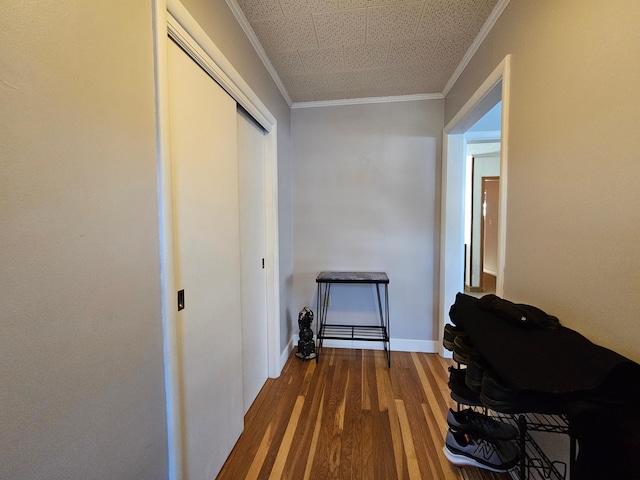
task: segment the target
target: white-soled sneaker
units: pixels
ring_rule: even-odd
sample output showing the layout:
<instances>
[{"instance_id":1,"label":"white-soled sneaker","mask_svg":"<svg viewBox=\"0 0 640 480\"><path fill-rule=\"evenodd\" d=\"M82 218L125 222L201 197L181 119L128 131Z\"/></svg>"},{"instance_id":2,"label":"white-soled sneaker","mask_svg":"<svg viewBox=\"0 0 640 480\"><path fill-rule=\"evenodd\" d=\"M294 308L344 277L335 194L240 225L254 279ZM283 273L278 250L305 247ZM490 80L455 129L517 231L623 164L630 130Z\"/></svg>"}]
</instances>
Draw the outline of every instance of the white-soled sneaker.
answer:
<instances>
[{"instance_id":1,"label":"white-soled sneaker","mask_svg":"<svg viewBox=\"0 0 640 480\"><path fill-rule=\"evenodd\" d=\"M446 457L453 464L459 466L473 466L496 472L505 472L510 470L517 465L519 458L519 453L517 447L511 442L496 441L492 442L486 440L461 431L453 431L449 430L447 434L445 445L443 450Z\"/></svg>"}]
</instances>

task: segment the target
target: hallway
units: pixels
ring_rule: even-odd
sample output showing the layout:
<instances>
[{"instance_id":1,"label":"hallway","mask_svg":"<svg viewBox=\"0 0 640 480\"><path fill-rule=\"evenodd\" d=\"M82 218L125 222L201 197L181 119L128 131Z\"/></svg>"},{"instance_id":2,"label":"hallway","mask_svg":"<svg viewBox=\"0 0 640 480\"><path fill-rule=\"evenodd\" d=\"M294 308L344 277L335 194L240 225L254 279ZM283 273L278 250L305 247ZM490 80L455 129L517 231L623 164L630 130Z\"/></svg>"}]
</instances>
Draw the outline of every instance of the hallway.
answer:
<instances>
[{"instance_id":1,"label":"hallway","mask_svg":"<svg viewBox=\"0 0 640 480\"><path fill-rule=\"evenodd\" d=\"M508 474L494 474L474 468L461 469L451 465L442 453L448 408L455 405L449 395L447 368L452 362L434 354L392 352L390 370L382 351L324 348L318 362L303 362L292 355L279 378L268 380L245 418L245 430L217 479L347 479L379 480L402 479L489 479L510 478Z\"/></svg>"}]
</instances>

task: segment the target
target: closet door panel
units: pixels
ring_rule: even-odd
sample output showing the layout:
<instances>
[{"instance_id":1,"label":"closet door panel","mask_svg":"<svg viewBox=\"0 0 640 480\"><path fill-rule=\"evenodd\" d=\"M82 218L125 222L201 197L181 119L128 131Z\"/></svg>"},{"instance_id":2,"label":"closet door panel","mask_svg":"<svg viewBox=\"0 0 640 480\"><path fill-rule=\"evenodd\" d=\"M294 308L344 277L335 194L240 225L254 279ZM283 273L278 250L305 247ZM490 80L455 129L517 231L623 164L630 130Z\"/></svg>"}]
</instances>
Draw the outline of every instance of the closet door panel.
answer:
<instances>
[{"instance_id":1,"label":"closet door panel","mask_svg":"<svg viewBox=\"0 0 640 480\"><path fill-rule=\"evenodd\" d=\"M265 250L265 200L264 154L265 146L264 131L244 112L239 110L237 115L238 131L238 153L240 212L240 230L242 281L242 322L244 410L246 414L268 377L268 373L266 275L264 266Z\"/></svg>"},{"instance_id":2,"label":"closet door panel","mask_svg":"<svg viewBox=\"0 0 640 480\"><path fill-rule=\"evenodd\" d=\"M241 297L236 102L186 54L171 41L169 48L169 78L176 284L178 290L184 290L184 309L178 312L178 338L184 455L187 479L215 478L243 429Z\"/></svg>"}]
</instances>

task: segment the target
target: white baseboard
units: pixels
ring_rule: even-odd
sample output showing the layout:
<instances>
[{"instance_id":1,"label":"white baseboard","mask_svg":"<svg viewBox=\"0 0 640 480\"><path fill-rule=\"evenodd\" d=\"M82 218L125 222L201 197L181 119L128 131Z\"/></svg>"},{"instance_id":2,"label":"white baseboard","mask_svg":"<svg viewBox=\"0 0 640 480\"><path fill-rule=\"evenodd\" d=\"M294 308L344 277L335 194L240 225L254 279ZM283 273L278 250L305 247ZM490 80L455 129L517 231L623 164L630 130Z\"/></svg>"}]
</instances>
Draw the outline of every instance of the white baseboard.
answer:
<instances>
[{"instance_id":1,"label":"white baseboard","mask_svg":"<svg viewBox=\"0 0 640 480\"><path fill-rule=\"evenodd\" d=\"M427 353L440 353L440 343L435 341L407 339L397 339L391 338L390 345L392 351L412 352Z\"/></svg>"},{"instance_id":2,"label":"white baseboard","mask_svg":"<svg viewBox=\"0 0 640 480\"><path fill-rule=\"evenodd\" d=\"M423 340L409 339L397 339L391 338L390 343L390 347L391 351L430 353L435 353L442 354L440 342ZM382 342L372 341L343 340L332 340L328 339L323 341L323 346L331 348L347 348L377 350L383 350L384 346ZM281 358L281 370L290 354L297 344L298 340L297 333L290 338L290 339L282 353Z\"/></svg>"},{"instance_id":3,"label":"white baseboard","mask_svg":"<svg viewBox=\"0 0 640 480\"><path fill-rule=\"evenodd\" d=\"M291 353L294 349L297 344L298 338L296 334L290 338L282 352L280 358L280 365L278 371L281 372L289 357Z\"/></svg>"}]
</instances>

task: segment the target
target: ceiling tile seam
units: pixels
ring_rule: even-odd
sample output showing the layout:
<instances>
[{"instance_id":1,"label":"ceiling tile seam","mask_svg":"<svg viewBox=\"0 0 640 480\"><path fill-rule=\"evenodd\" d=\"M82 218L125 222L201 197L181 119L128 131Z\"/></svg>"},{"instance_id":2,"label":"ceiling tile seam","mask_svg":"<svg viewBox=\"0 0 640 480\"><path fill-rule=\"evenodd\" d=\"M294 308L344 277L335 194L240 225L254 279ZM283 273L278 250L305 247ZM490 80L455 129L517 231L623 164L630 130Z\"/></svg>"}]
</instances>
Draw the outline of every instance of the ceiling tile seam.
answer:
<instances>
[{"instance_id":1,"label":"ceiling tile seam","mask_svg":"<svg viewBox=\"0 0 640 480\"><path fill-rule=\"evenodd\" d=\"M357 45L366 44L366 28L367 30L366 24L367 14L366 16L367 7L355 7L346 9L326 12L320 12L312 13L312 19L317 35L318 26L315 19L330 13L335 13L340 14L350 12L365 11L365 38L363 42L358 42ZM320 48L320 43L318 37L318 48ZM341 40L342 44L344 40ZM344 43L342 46L345 47Z\"/></svg>"},{"instance_id":2,"label":"ceiling tile seam","mask_svg":"<svg viewBox=\"0 0 640 480\"><path fill-rule=\"evenodd\" d=\"M415 30L412 37L413 40L418 40L418 35L417 35L419 27L421 23L426 7L426 1L421 1L422 5L421 12L418 22L416 24ZM393 42L391 39L388 44L387 55L385 63L386 66L389 66L389 58L391 54L391 49ZM405 69L404 76L404 80L406 80L406 68ZM405 67L408 67L405 61L403 64Z\"/></svg>"},{"instance_id":3,"label":"ceiling tile seam","mask_svg":"<svg viewBox=\"0 0 640 480\"><path fill-rule=\"evenodd\" d=\"M365 32L364 41L366 45L368 43L369 29L369 7L366 7L365 10Z\"/></svg>"},{"instance_id":4,"label":"ceiling tile seam","mask_svg":"<svg viewBox=\"0 0 640 480\"><path fill-rule=\"evenodd\" d=\"M422 22L423 17L425 13L427 1L423 1L422 3L422 7L420 16L416 25L413 37L413 39L417 39L418 37L418 31Z\"/></svg>"},{"instance_id":5,"label":"ceiling tile seam","mask_svg":"<svg viewBox=\"0 0 640 480\"><path fill-rule=\"evenodd\" d=\"M313 14L311 13L310 12L313 28L316 41L317 48L320 49L320 40L318 35L318 31Z\"/></svg>"},{"instance_id":6,"label":"ceiling tile seam","mask_svg":"<svg viewBox=\"0 0 640 480\"><path fill-rule=\"evenodd\" d=\"M384 66L387 67L389 66L389 59L391 50L392 40L388 40L386 43L386 53L385 57Z\"/></svg>"},{"instance_id":7,"label":"ceiling tile seam","mask_svg":"<svg viewBox=\"0 0 640 480\"><path fill-rule=\"evenodd\" d=\"M318 50L320 47L320 40L318 36L318 28L316 22L316 14L311 14L312 19L312 23L314 27L314 29L316 36L316 42L318 46ZM303 58L301 57L303 56L299 55L301 59ZM304 63L303 61L303 65L304 67Z\"/></svg>"},{"instance_id":8,"label":"ceiling tile seam","mask_svg":"<svg viewBox=\"0 0 640 480\"><path fill-rule=\"evenodd\" d=\"M319 51L322 47L320 47L320 40L317 33L318 31L318 27L316 24L316 16L318 16L321 14L312 14L312 23L314 27L314 30L316 34L316 40L318 47ZM346 60L345 49L342 40L340 45L342 56L342 64L345 71L346 71ZM303 57L299 54L299 49L295 49L306 71L307 69L304 63Z\"/></svg>"},{"instance_id":9,"label":"ceiling tile seam","mask_svg":"<svg viewBox=\"0 0 640 480\"><path fill-rule=\"evenodd\" d=\"M441 43L445 40L443 40L443 35L439 35L438 38L438 40L430 54L428 61L430 65L433 60L435 55L439 48Z\"/></svg>"},{"instance_id":10,"label":"ceiling tile seam","mask_svg":"<svg viewBox=\"0 0 640 480\"><path fill-rule=\"evenodd\" d=\"M321 11L310 13L314 16L319 15L323 15L333 13L338 13L336 14L351 12L361 10L366 10L371 7L351 7L349 8L334 10Z\"/></svg>"},{"instance_id":11,"label":"ceiling tile seam","mask_svg":"<svg viewBox=\"0 0 640 480\"><path fill-rule=\"evenodd\" d=\"M300 53L299 49L296 49L295 52L296 56L297 56L300 63L305 71L306 73L306 68L304 63L303 58Z\"/></svg>"},{"instance_id":12,"label":"ceiling tile seam","mask_svg":"<svg viewBox=\"0 0 640 480\"><path fill-rule=\"evenodd\" d=\"M281 13L283 17L285 17L284 10L281 4L280 0L277 0L277 3Z\"/></svg>"}]
</instances>

